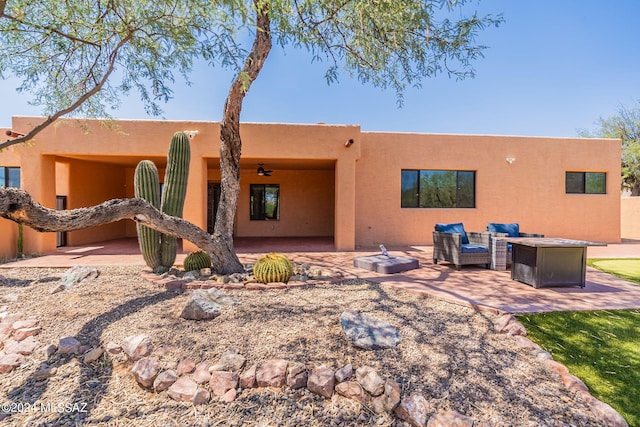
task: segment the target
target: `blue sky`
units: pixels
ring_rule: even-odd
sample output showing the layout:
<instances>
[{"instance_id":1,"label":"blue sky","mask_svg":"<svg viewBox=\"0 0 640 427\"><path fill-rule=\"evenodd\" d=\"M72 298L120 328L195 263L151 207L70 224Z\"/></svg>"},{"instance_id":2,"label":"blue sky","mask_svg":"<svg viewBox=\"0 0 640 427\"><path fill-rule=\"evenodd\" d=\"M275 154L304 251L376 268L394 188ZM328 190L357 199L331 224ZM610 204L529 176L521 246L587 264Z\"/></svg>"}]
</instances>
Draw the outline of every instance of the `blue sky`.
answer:
<instances>
[{"instance_id":1,"label":"blue sky","mask_svg":"<svg viewBox=\"0 0 640 427\"><path fill-rule=\"evenodd\" d=\"M481 12L503 14L506 21L500 28L489 28L479 35L479 42L489 46L484 58L475 63L476 78L458 82L443 75L424 81L422 88L408 90L403 108L398 108L394 93L362 84L341 74L339 83L328 86L324 78L324 64L312 64L308 53L275 46L261 74L245 99L241 120L247 122L360 124L364 131L376 131L553 136L575 136L580 128L593 129L598 118L614 114L620 105L631 106L640 100L640 47L636 30L640 17L640 0L541 0L533 1L511 0L484 0L477 5ZM220 120L224 101L232 76L218 69L212 70L203 65L193 70L191 86L177 84L174 98L164 105L165 119ZM4 101L0 103L0 126L10 126L11 116L39 114L39 109L27 105L24 97L12 97L16 85L14 81L0 81L0 92ZM117 118L149 118L134 97L125 101L120 109L112 114Z\"/></svg>"}]
</instances>

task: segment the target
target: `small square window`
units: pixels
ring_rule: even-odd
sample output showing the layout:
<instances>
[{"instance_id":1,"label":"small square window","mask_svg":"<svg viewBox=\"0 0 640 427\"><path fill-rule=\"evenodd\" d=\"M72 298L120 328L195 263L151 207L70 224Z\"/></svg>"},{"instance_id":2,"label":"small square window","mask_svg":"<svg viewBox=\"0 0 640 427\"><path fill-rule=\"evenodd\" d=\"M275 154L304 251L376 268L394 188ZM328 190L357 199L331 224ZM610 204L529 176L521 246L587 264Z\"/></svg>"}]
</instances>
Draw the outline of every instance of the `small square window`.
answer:
<instances>
[{"instance_id":1,"label":"small square window","mask_svg":"<svg viewBox=\"0 0 640 427\"><path fill-rule=\"evenodd\" d=\"M279 185L275 184L250 184L250 220L279 220Z\"/></svg>"},{"instance_id":2,"label":"small square window","mask_svg":"<svg viewBox=\"0 0 640 427\"><path fill-rule=\"evenodd\" d=\"M566 172L565 187L566 194L606 194L606 173L602 172Z\"/></svg>"}]
</instances>

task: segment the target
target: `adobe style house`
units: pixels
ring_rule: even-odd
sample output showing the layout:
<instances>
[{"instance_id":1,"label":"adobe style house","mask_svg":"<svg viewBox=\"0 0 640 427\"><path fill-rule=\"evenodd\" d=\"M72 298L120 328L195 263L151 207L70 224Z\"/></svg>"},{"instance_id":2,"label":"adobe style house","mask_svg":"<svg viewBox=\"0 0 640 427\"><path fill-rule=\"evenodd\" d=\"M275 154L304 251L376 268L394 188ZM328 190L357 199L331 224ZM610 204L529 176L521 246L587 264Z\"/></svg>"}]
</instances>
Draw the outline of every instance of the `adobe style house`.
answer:
<instances>
[{"instance_id":1,"label":"adobe style house","mask_svg":"<svg viewBox=\"0 0 640 427\"><path fill-rule=\"evenodd\" d=\"M521 230L553 236L613 243L621 240L620 166L621 142L613 139L598 139L365 132L356 125L242 123L241 191L235 224L235 237L332 236L336 250L405 245L430 245L434 223L463 222L468 231L484 230L488 222L519 222ZM140 159L154 160L163 178L169 141L176 131L192 131L190 175L184 218L205 229L211 229L220 182L219 157L219 122L120 120L109 124L96 120L65 119L38 135L32 144L15 146L0 153L0 185L18 184L44 206L70 209L95 205L110 199L133 197L133 172ZM124 221L64 235L24 230L24 252L28 254L54 251L57 245L79 245L136 235L134 222ZM17 224L0 218L0 256L14 256ZM11 131L23 133L43 119L30 117L13 117ZM259 166L272 173L258 173ZM185 251L195 247L185 242Z\"/></svg>"}]
</instances>

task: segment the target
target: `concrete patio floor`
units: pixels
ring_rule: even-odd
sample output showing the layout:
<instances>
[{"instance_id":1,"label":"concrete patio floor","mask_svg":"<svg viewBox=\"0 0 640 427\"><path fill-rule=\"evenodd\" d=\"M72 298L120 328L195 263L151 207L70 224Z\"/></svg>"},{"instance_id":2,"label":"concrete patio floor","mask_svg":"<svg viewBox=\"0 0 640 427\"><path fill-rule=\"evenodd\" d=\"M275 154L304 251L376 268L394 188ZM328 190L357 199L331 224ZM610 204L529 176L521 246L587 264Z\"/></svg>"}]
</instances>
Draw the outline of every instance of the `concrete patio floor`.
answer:
<instances>
[{"instance_id":1,"label":"concrete patio floor","mask_svg":"<svg viewBox=\"0 0 640 427\"><path fill-rule=\"evenodd\" d=\"M391 255L415 257L420 261L420 268L402 273L387 275L356 268L352 265L355 257L377 253L376 249L347 252L334 252L331 239L320 238L302 239L237 239L236 249L241 262L252 262L262 254L272 251L287 252L291 259L341 271L345 277L362 279L462 305L498 312L522 313L555 311L602 310L640 308L640 286L587 267L585 288L573 287L562 287L537 289L511 279L510 271L495 271L469 265L458 272L451 264L432 264L432 246L415 246L403 248L390 248ZM76 265L144 265L135 239L122 239L84 246L59 248L56 253L0 264L0 270L21 267L59 267L66 268ZM620 244L588 248L588 258L640 258L640 241L624 241ZM186 254L179 254L176 263L180 264Z\"/></svg>"}]
</instances>

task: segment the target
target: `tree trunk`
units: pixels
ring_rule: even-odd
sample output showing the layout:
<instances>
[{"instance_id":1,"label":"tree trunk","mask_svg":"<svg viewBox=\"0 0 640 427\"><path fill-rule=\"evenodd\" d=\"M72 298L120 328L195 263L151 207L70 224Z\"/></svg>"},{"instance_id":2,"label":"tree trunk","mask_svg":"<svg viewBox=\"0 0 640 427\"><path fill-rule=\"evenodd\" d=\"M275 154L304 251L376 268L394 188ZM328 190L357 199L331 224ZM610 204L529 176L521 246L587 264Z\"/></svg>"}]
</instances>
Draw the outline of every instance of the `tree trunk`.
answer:
<instances>
[{"instance_id":1,"label":"tree trunk","mask_svg":"<svg viewBox=\"0 0 640 427\"><path fill-rule=\"evenodd\" d=\"M129 219L173 237L182 238L191 242L208 253L212 260L215 269L222 273L223 267L230 262L224 248L214 237L195 225L183 219L166 215L142 199L113 199L93 207L59 211L47 208L35 202L27 192L14 188L6 188L0 187L0 217L8 219L42 232L73 231L106 224L125 219Z\"/></svg>"},{"instance_id":2,"label":"tree trunk","mask_svg":"<svg viewBox=\"0 0 640 427\"><path fill-rule=\"evenodd\" d=\"M240 133L240 116L243 100L251 84L258 76L271 49L270 21L266 2L255 0L256 12L256 33L251 52L246 59L242 70L236 77L232 84L225 102L220 137L221 141L220 152L221 184L221 194L215 224L213 236L214 240L220 244L220 248L223 258L227 261L223 265L223 273L241 272L243 268L236 255L233 246L233 228L240 190L240 161L242 144Z\"/></svg>"}]
</instances>

